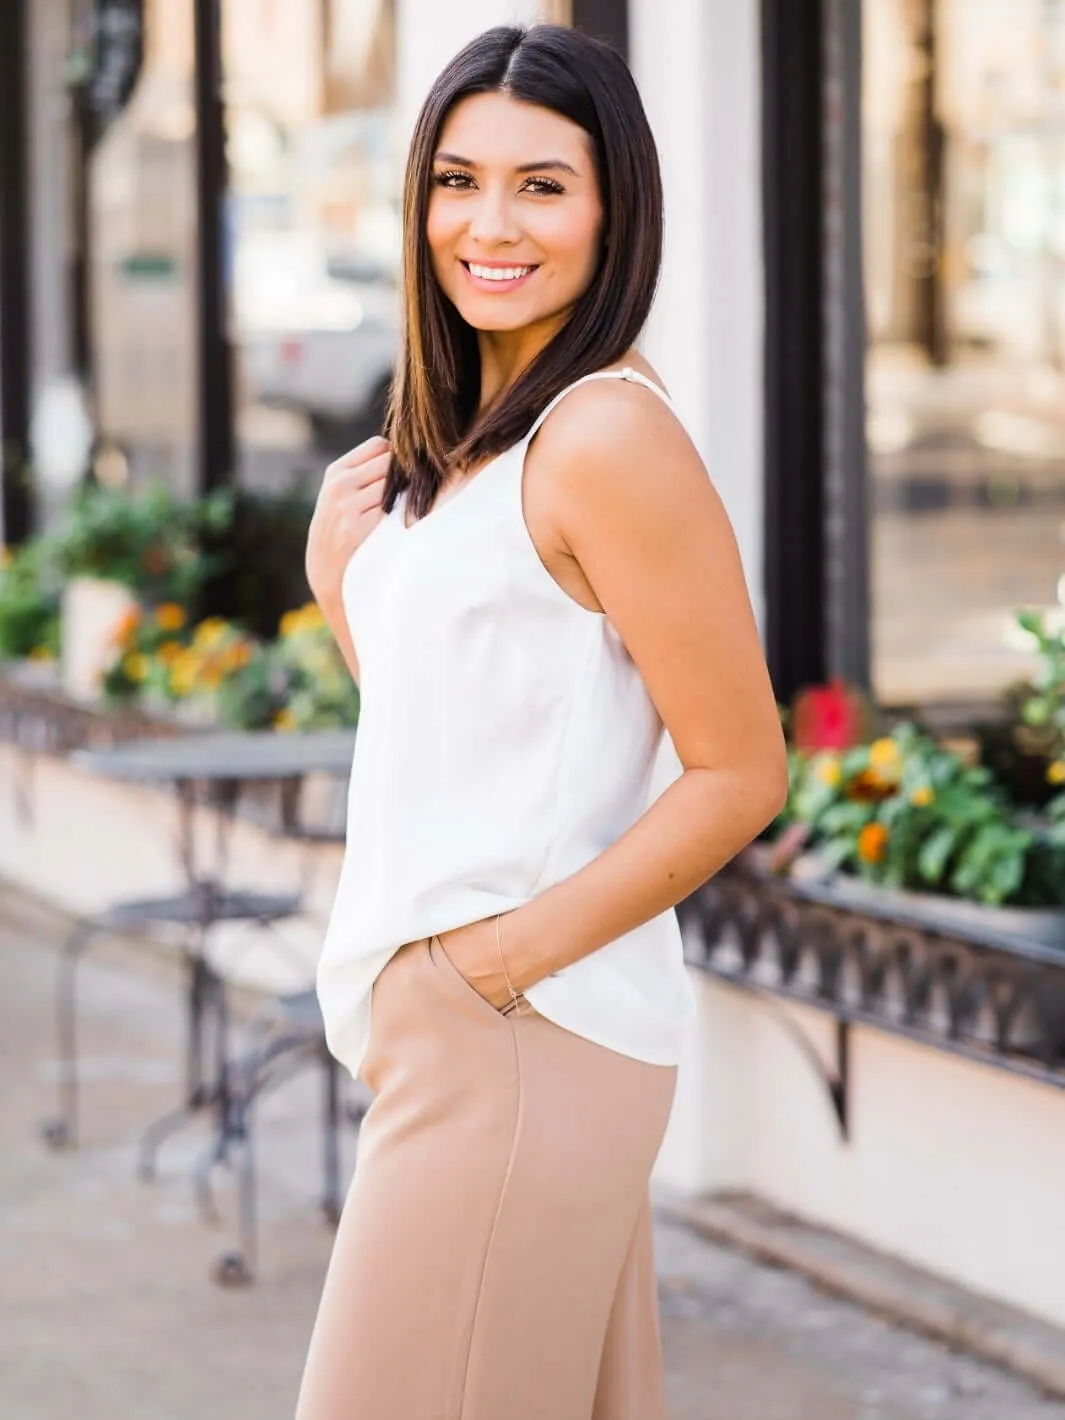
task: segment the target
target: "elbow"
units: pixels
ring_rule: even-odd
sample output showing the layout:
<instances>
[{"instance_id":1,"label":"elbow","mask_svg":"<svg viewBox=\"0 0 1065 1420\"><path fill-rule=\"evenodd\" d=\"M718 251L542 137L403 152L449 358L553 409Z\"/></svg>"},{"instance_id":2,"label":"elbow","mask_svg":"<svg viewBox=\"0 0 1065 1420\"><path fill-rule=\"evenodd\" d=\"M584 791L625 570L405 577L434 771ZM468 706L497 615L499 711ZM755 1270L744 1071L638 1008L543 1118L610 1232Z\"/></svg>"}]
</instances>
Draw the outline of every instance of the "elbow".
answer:
<instances>
[{"instance_id":1,"label":"elbow","mask_svg":"<svg viewBox=\"0 0 1065 1420\"><path fill-rule=\"evenodd\" d=\"M770 808L767 824L777 818L787 807L791 790L791 780L788 751L785 743L781 742L779 750L773 757L773 765L767 788L767 802Z\"/></svg>"},{"instance_id":2,"label":"elbow","mask_svg":"<svg viewBox=\"0 0 1065 1420\"><path fill-rule=\"evenodd\" d=\"M754 826L750 835L751 839L758 837L782 812L787 805L789 792L786 768L783 775L776 773L769 775L763 773L751 787L750 799L751 815Z\"/></svg>"},{"instance_id":3,"label":"elbow","mask_svg":"<svg viewBox=\"0 0 1065 1420\"><path fill-rule=\"evenodd\" d=\"M750 767L746 775L744 798L749 814L746 826L751 840L758 837L786 808L790 791L787 752L782 743L779 751L775 748Z\"/></svg>"}]
</instances>

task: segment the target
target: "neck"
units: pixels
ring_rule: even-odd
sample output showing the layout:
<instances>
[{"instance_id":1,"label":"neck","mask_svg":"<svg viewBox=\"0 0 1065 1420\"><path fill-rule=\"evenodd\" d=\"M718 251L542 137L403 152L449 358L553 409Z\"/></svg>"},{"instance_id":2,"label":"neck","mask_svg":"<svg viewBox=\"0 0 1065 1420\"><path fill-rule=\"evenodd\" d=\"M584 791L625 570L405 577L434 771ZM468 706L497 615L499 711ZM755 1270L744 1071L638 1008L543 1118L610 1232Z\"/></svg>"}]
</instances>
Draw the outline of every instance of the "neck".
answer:
<instances>
[{"instance_id":1,"label":"neck","mask_svg":"<svg viewBox=\"0 0 1065 1420\"><path fill-rule=\"evenodd\" d=\"M500 332L490 331L478 331L481 375L481 389L478 413L483 414L518 378L547 345L564 323L564 317L555 317L515 331Z\"/></svg>"}]
</instances>

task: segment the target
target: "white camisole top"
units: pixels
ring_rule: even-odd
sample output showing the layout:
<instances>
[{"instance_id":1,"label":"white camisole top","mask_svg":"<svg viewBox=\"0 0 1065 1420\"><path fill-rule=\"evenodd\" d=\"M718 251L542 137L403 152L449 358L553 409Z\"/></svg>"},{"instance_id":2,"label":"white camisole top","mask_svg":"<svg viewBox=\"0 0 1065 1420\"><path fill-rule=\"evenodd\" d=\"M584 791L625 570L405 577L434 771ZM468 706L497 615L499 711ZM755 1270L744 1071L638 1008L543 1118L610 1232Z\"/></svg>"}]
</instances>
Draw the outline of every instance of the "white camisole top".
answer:
<instances>
[{"instance_id":1,"label":"white camisole top","mask_svg":"<svg viewBox=\"0 0 1065 1420\"><path fill-rule=\"evenodd\" d=\"M632 379L670 401L660 388L637 371L626 369L588 374L557 395L524 436L408 529L404 494L357 548L342 575L343 605L359 660L361 705L349 786L345 857L316 975L329 1049L356 1076L368 1045L374 980L399 946L516 908L583 866L620 836L647 808L664 728L634 663L606 615L581 606L546 571L525 524L521 494L526 449L543 421L568 391L590 379ZM695 1009L676 912L673 908L527 988L525 997L547 1019L600 1045L653 1064L674 1064Z\"/></svg>"}]
</instances>

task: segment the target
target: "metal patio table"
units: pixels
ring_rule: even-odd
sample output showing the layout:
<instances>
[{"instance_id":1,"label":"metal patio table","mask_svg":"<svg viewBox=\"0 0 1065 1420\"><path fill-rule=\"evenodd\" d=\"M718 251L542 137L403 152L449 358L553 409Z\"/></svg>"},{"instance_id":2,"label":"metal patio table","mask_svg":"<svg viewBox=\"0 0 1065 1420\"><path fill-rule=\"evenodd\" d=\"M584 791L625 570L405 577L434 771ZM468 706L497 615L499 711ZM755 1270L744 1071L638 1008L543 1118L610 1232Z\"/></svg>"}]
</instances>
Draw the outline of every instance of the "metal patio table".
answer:
<instances>
[{"instance_id":1,"label":"metal patio table","mask_svg":"<svg viewBox=\"0 0 1065 1420\"><path fill-rule=\"evenodd\" d=\"M234 920L270 926L301 911L301 894L239 889L225 884L230 834L241 795L250 785L272 784L279 790L279 832L299 838L337 838L336 833L314 834L299 823L301 784L309 774L349 775L354 747L354 730L297 733L193 731L180 737L135 739L112 747L76 751L70 761L114 780L173 787L179 804L178 850L187 885L174 896L121 901L79 923L63 945L57 981L57 1022L60 1064L58 1117L44 1124L43 1135L57 1149L77 1144L78 1113L75 986L77 964L94 937L101 933L165 925L188 929L182 953L186 974L187 1058L185 1098L179 1107L150 1126L142 1138L139 1161L141 1177L152 1178L158 1146L191 1115L211 1107L217 1112L217 1131L211 1163L223 1159L230 1144L244 1140L245 1116L231 1087L226 982L208 958L208 934L215 923ZM195 824L199 804L218 810L213 862L206 864L197 859ZM307 1032L309 991L292 996L297 1031ZM206 1202L209 1164L198 1173ZM336 1079L331 1081L332 1106L335 1111Z\"/></svg>"}]
</instances>

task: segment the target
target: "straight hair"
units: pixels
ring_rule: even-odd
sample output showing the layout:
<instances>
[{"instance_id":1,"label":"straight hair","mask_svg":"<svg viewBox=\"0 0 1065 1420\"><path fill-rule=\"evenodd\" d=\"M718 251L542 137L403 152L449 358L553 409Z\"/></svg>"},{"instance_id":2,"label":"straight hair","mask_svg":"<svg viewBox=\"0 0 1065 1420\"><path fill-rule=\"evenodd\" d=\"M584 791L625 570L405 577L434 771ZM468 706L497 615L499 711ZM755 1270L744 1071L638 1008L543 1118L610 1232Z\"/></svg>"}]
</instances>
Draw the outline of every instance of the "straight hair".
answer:
<instances>
[{"instance_id":1,"label":"straight hair","mask_svg":"<svg viewBox=\"0 0 1065 1420\"><path fill-rule=\"evenodd\" d=\"M633 344L648 319L659 277L662 243L662 185L655 143L634 81L623 59L608 45L563 25L539 24L530 28L502 26L483 32L455 56L435 81L417 118L407 159L403 198L403 330L386 423L393 454L382 500L387 512L405 488L415 519L427 513L450 468L474 465L500 453L522 438L546 404L572 380L617 362ZM477 417L481 372L477 334L445 296L433 272L426 228L434 158L445 121L456 104L470 95L492 92L551 110L577 124L590 137L603 215L599 267L563 326L483 415Z\"/></svg>"}]
</instances>

